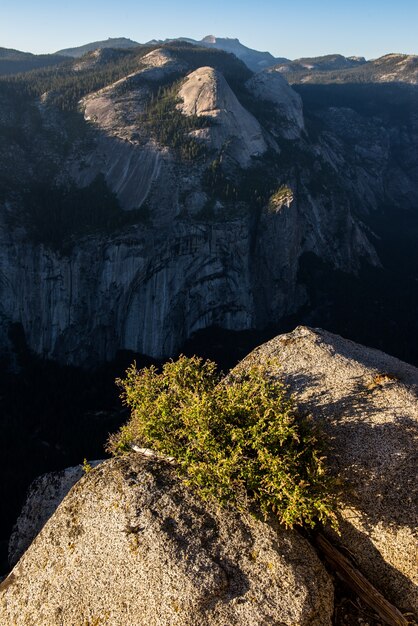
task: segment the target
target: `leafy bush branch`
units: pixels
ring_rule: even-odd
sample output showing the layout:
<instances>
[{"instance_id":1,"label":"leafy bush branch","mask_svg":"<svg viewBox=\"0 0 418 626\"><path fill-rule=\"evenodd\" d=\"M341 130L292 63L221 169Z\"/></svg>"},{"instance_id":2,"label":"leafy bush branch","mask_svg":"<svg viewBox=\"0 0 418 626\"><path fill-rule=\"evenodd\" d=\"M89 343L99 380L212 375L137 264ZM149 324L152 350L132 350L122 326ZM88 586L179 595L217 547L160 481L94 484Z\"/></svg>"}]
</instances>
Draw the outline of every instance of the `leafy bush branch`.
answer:
<instances>
[{"instance_id":1,"label":"leafy bush branch","mask_svg":"<svg viewBox=\"0 0 418 626\"><path fill-rule=\"evenodd\" d=\"M265 367L253 367L244 374L233 374L221 379L215 363L182 356L175 362L165 363L160 374L154 366L137 371L135 364L127 370L126 379L117 381L121 388L123 401L132 411L130 420L109 440L108 447L113 454L128 452L134 444L154 449L157 453L174 457L178 470L188 484L196 488L203 498L215 498L222 504L232 504L240 510L259 508L264 515L273 512L286 527L305 524L309 526L329 520L335 527L335 483L327 472L324 455L323 436L312 423L298 415L293 401L283 383L269 377Z\"/></svg>"}]
</instances>

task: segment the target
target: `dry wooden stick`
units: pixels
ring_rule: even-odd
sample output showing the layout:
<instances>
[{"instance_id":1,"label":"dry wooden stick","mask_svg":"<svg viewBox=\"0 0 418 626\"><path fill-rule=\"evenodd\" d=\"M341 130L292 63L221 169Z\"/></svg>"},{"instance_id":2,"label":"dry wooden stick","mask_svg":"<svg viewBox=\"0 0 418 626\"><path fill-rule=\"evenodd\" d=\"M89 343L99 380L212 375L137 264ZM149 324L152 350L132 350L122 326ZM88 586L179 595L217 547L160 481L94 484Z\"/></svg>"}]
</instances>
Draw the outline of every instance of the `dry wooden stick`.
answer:
<instances>
[{"instance_id":1,"label":"dry wooden stick","mask_svg":"<svg viewBox=\"0 0 418 626\"><path fill-rule=\"evenodd\" d=\"M373 609L388 626L408 626L408 621L397 608L387 601L379 591L351 564L349 560L320 533L315 536L315 542L329 564L337 573L340 577L369 607Z\"/></svg>"}]
</instances>

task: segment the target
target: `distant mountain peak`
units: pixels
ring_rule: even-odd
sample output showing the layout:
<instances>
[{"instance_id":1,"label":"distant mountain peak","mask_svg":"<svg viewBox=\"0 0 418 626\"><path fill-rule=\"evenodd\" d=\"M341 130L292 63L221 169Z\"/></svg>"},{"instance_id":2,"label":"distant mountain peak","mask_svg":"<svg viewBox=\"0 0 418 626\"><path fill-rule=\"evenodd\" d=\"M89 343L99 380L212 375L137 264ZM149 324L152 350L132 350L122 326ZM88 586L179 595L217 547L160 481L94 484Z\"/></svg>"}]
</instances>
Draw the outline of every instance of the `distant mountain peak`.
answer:
<instances>
[{"instance_id":1,"label":"distant mountain peak","mask_svg":"<svg viewBox=\"0 0 418 626\"><path fill-rule=\"evenodd\" d=\"M243 61L251 70L256 72L273 66L280 62L289 61L286 59L273 57L269 52L264 52L252 49L242 44L238 38L220 37L210 34L199 41L183 38L180 39L200 46L220 49L233 54Z\"/></svg>"},{"instance_id":2,"label":"distant mountain peak","mask_svg":"<svg viewBox=\"0 0 418 626\"><path fill-rule=\"evenodd\" d=\"M359 56L353 55L346 58L348 59L348 60L360 63L364 63L366 62L366 58L363 56Z\"/></svg>"},{"instance_id":3,"label":"distant mountain peak","mask_svg":"<svg viewBox=\"0 0 418 626\"><path fill-rule=\"evenodd\" d=\"M75 58L83 56L86 53L97 49L108 48L127 48L136 47L140 45L139 43L130 39L124 37L114 38L109 37L107 40L91 42L81 46L61 50L55 54L58 54Z\"/></svg>"},{"instance_id":4,"label":"distant mountain peak","mask_svg":"<svg viewBox=\"0 0 418 626\"><path fill-rule=\"evenodd\" d=\"M200 41L203 43L215 44L223 41L226 42L235 42L239 44L241 44L240 40L238 38L224 37L217 37L213 35L207 35Z\"/></svg>"}]
</instances>

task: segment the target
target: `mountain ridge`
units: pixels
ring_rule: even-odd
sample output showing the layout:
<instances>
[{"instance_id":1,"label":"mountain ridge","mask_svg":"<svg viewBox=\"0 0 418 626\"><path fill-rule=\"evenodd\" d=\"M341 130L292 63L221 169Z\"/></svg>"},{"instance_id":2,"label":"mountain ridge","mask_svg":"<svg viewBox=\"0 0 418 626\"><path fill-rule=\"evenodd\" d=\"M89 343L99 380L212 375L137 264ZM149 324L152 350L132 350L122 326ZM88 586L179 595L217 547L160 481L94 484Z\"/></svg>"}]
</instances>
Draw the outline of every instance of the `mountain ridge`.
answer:
<instances>
[{"instance_id":1,"label":"mountain ridge","mask_svg":"<svg viewBox=\"0 0 418 626\"><path fill-rule=\"evenodd\" d=\"M234 330L259 329L299 310L317 297L309 293L307 284L320 291L320 284L309 271L304 279L303 261L313 254L335 270L354 275L365 265L374 269L382 265L373 233L381 200L411 211L418 193L413 166L406 172L392 156L392 149L405 150L412 165L414 136L404 146L397 116L386 119L389 99L371 100L376 109L369 113L367 92L357 100L356 110L347 100L337 106L318 105L306 91L295 92L274 67L253 74L242 61L224 51L177 42L97 55L94 51L57 72L45 70L5 83L3 132L14 138L0 157L3 164L2 178L7 200L3 207L3 261L25 301L17 305L6 283L2 288L2 341L9 346L7 323L23 323L30 348L47 357L87 364L83 359L111 359L120 348L159 357L173 354L194 332L216 324ZM90 264L104 320L99 329L89 328L96 318L93 307L86 318L83 291L90 292L89 281L80 274L84 258L100 249L119 265L116 284L112 269L102 263L101 254ZM46 262L34 283L41 292L34 298L25 294L25 277L9 257L11 215L22 230L11 230L21 240L27 267ZM181 109L185 99L184 84L205 67L213 68L219 79L200 76L210 101L219 85L224 95L213 110L198 109L199 88L189 108ZM98 332L101 338L95 342L96 354L82 348L84 333ZM50 267L61 278L63 287L48 296ZM106 305L109 288L119 292L117 313ZM34 134L29 146L45 142L41 162L25 142ZM405 115L411 115L415 94L400 94L406 98ZM237 237L235 259L223 253L231 246L232 232ZM129 265L132 253L142 259L140 272ZM15 138L21 118L27 120L24 136ZM178 300L180 309L189 313L181 318L169 303ZM248 136L244 146L239 139L244 118ZM176 262L182 264L182 286L176 282ZM218 300L210 295L216 283L216 293L230 294ZM174 292L157 288L160 280L170 285ZM40 333L30 320L35 319L48 332ZM40 319L47 315L57 316L58 323ZM40 309L38 304L46 299L54 305ZM310 85L316 100L321 86ZM400 111L396 91L393 114ZM210 241L215 231L218 243L214 249ZM35 172L49 172L47 180ZM356 139L356 153L352 149L353 135ZM73 281L81 281L75 291ZM175 250L185 251L177 258Z\"/></svg>"},{"instance_id":2,"label":"mountain ridge","mask_svg":"<svg viewBox=\"0 0 418 626\"><path fill-rule=\"evenodd\" d=\"M291 84L339 84L350 83L354 84L381 83L391 83L398 82L413 85L418 85L418 55L413 55L390 53L373 60L357 59L347 59L338 55L332 55L311 59L301 59L290 63L276 66L277 70L283 73Z\"/></svg>"},{"instance_id":3,"label":"mountain ridge","mask_svg":"<svg viewBox=\"0 0 418 626\"><path fill-rule=\"evenodd\" d=\"M3 48L0 47L0 75L16 74L16 73L34 70L59 64L68 61L64 56L57 53L51 54L36 55L29 52L23 52L15 49Z\"/></svg>"},{"instance_id":4,"label":"mountain ridge","mask_svg":"<svg viewBox=\"0 0 418 626\"><path fill-rule=\"evenodd\" d=\"M63 49L56 52L55 54L65 56L76 58L84 55L85 53L93 51L100 48L129 48L141 46L142 44L125 37L113 38L109 38L106 40L92 42L79 46Z\"/></svg>"},{"instance_id":5,"label":"mountain ridge","mask_svg":"<svg viewBox=\"0 0 418 626\"><path fill-rule=\"evenodd\" d=\"M49 55L34 55L11 49L0 48L0 75L15 73L65 62L66 59L79 58L96 50L114 49L125 50L143 47L185 42L195 46L222 50L233 54L244 62L251 70L256 72L273 67L284 74L291 83L346 82L351 79L355 82L363 82L369 79L375 82L392 82L397 79L414 84L418 83L417 56L398 53L388 53L379 58L367 60L359 55L346 57L340 54L329 54L313 57L303 57L292 60L284 57L275 57L269 52L256 50L243 45L238 38L222 37L207 35L200 40L184 37L162 40L154 39L143 44L128 38L122 37L92 42L80 46L63 49ZM401 66L403 59L408 67L403 69L395 66Z\"/></svg>"}]
</instances>

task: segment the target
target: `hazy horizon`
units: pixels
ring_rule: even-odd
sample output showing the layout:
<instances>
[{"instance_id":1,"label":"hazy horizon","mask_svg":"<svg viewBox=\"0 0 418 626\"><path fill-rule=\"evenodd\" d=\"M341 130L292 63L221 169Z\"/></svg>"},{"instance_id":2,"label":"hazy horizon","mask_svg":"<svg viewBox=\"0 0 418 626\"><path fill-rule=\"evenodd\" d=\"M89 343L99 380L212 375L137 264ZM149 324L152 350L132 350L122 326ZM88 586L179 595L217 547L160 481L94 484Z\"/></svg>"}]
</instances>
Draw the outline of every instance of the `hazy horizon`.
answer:
<instances>
[{"instance_id":1,"label":"hazy horizon","mask_svg":"<svg viewBox=\"0 0 418 626\"><path fill-rule=\"evenodd\" d=\"M218 37L238 38L247 47L269 52L278 57L296 58L336 53L374 58L391 53L418 54L418 3L413 0L399 0L395 5L387 0L362 2L357 0L337 6L329 0L312 3L307 0L297 0L291 6L281 0L260 0L257 4L247 0L232 0L228 3L213 0L210 4L181 0L175 3L167 0L155 0L151 8L138 6L133 0L123 0L117 7L108 0L92 0L88 5L76 0L69 6L59 7L50 0L40 0L36 5L26 0L16 3L3 0L0 12L0 46L40 54L116 37L125 37L143 43L152 39L187 37L199 40L210 33Z\"/></svg>"}]
</instances>

